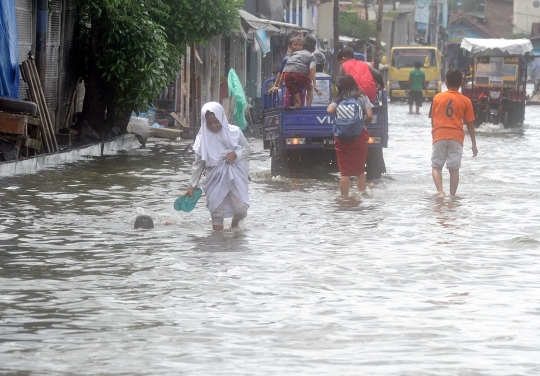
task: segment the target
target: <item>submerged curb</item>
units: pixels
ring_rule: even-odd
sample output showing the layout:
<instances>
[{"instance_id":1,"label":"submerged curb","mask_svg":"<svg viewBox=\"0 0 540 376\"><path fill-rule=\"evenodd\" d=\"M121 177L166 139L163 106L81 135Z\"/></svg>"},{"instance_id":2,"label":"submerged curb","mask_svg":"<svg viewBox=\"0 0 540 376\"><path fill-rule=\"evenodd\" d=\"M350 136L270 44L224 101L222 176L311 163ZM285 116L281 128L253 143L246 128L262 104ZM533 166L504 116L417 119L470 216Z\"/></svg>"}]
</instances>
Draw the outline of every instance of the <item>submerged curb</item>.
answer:
<instances>
[{"instance_id":1,"label":"submerged curb","mask_svg":"<svg viewBox=\"0 0 540 376\"><path fill-rule=\"evenodd\" d=\"M135 135L131 134L127 134L107 141L81 147L70 149L56 153L47 154L43 154L33 157L12 161L0 163L0 177L28 174L34 173L42 169L54 167L60 164L66 163L97 156L116 154L118 151L127 150L140 147L140 144Z\"/></svg>"}]
</instances>

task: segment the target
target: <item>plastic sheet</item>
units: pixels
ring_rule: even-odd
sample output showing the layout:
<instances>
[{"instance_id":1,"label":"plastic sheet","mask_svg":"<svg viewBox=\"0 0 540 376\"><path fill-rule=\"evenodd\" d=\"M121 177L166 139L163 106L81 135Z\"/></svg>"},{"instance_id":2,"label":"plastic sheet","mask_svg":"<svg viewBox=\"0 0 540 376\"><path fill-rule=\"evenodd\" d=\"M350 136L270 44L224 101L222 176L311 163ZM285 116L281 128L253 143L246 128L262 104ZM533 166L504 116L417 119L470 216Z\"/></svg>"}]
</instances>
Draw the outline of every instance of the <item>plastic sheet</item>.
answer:
<instances>
[{"instance_id":1,"label":"plastic sheet","mask_svg":"<svg viewBox=\"0 0 540 376\"><path fill-rule=\"evenodd\" d=\"M504 54L522 55L533 50L533 47L529 39L490 39L468 38L464 38L460 47L477 55L495 56L497 54L505 55Z\"/></svg>"},{"instance_id":2,"label":"plastic sheet","mask_svg":"<svg viewBox=\"0 0 540 376\"><path fill-rule=\"evenodd\" d=\"M18 37L14 3L13 0L0 0L0 96L19 100L20 75L19 71L18 50Z\"/></svg>"}]
</instances>

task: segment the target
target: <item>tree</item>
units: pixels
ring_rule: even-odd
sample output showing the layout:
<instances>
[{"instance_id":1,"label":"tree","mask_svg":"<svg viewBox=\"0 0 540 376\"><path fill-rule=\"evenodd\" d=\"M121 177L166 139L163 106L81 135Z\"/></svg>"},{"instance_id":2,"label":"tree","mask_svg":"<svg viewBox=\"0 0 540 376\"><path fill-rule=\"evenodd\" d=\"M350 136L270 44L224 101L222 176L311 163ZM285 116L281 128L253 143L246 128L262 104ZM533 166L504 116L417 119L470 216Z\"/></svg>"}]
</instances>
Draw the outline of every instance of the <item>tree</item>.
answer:
<instances>
[{"instance_id":1,"label":"tree","mask_svg":"<svg viewBox=\"0 0 540 376\"><path fill-rule=\"evenodd\" d=\"M359 18L356 12L340 12L339 17L339 26L340 34L351 37L360 39L364 41L369 41L370 38L374 38L376 35L376 25L375 21L367 21Z\"/></svg>"},{"instance_id":2,"label":"tree","mask_svg":"<svg viewBox=\"0 0 540 376\"><path fill-rule=\"evenodd\" d=\"M238 10L241 5L240 0L141 0L137 1L125 0L80 0L80 10L77 41L78 74L85 80L86 90L82 113L78 121L86 121L103 139L115 133L120 134L125 133L131 112L148 109L148 100L156 97L162 89L175 79L180 67L180 59L189 43L202 42L220 34L230 35L239 27Z\"/></svg>"},{"instance_id":3,"label":"tree","mask_svg":"<svg viewBox=\"0 0 540 376\"><path fill-rule=\"evenodd\" d=\"M451 13L456 12L459 7L461 7L464 13L468 14L473 13L484 13L485 0L469 0L465 1L461 0L450 0L448 3L449 9ZM459 6L458 8L458 4L462 4Z\"/></svg>"}]
</instances>

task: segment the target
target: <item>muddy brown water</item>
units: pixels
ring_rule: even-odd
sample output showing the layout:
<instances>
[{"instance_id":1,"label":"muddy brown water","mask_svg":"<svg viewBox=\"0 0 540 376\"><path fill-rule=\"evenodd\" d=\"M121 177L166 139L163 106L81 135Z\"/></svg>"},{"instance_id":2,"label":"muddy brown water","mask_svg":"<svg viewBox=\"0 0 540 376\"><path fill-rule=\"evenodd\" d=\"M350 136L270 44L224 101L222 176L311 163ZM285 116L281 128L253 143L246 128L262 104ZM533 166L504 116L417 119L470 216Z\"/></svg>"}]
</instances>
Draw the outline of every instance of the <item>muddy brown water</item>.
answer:
<instances>
[{"instance_id":1,"label":"muddy brown water","mask_svg":"<svg viewBox=\"0 0 540 376\"><path fill-rule=\"evenodd\" d=\"M270 177L270 161L260 139L252 137L250 214L240 230L213 234L203 198L192 213L174 212L173 200L185 190L192 160L181 154L187 143L155 140L146 148L70 164L33 174L0 180L0 374L29 375L194 375L361 375L540 375L539 345L540 231L540 107L528 107L525 129L509 131L487 123L478 130L478 158L472 158L467 135L457 198L435 199L430 166L430 125L425 107L421 116L407 115L407 105L393 104L390 110L390 143L385 155L388 172L364 197L338 198L338 175L315 179L296 177L286 179ZM156 227L151 231L132 230L137 214L151 215Z\"/></svg>"}]
</instances>

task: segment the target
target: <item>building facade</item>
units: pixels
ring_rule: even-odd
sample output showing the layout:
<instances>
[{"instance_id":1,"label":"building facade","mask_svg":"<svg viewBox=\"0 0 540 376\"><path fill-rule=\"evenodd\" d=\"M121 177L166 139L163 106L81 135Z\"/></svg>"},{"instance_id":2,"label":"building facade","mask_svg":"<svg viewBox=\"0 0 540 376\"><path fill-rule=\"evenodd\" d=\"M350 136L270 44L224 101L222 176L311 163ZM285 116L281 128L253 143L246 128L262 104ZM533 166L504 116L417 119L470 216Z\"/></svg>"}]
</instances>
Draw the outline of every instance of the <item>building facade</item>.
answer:
<instances>
[{"instance_id":1,"label":"building facade","mask_svg":"<svg viewBox=\"0 0 540 376\"><path fill-rule=\"evenodd\" d=\"M533 23L540 22L540 1L534 0L513 0L513 30L514 34L523 34L530 35Z\"/></svg>"},{"instance_id":2,"label":"building facade","mask_svg":"<svg viewBox=\"0 0 540 376\"><path fill-rule=\"evenodd\" d=\"M484 24L488 29L496 30L501 37L506 38L510 37L513 33L513 4L514 0L486 0L485 5L485 19Z\"/></svg>"}]
</instances>

